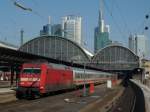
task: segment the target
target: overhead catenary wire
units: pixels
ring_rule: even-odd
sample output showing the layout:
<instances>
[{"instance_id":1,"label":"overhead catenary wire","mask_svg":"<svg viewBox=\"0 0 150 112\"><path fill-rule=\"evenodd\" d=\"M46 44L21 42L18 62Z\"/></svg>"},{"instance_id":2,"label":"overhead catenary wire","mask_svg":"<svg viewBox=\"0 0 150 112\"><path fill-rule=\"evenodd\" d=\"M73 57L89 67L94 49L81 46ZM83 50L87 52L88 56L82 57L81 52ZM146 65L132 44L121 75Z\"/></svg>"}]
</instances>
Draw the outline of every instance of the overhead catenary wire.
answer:
<instances>
[{"instance_id":1,"label":"overhead catenary wire","mask_svg":"<svg viewBox=\"0 0 150 112\"><path fill-rule=\"evenodd\" d=\"M46 18L37 11L35 11L35 9L31 7L28 7L27 5L27 7L23 4L24 0L10 0L14 6L18 8L19 9L20 9L25 12L29 14L31 14L39 17L41 21L45 21L43 22L47 21ZM12 23L16 26L18 26L21 28L22 28L24 27L21 27L20 26L21 25L17 25L19 24L13 20L12 19ZM35 1L34 3L36 3ZM9 19L11 19L10 17Z\"/></svg>"},{"instance_id":2,"label":"overhead catenary wire","mask_svg":"<svg viewBox=\"0 0 150 112\"><path fill-rule=\"evenodd\" d=\"M139 31L143 36L148 29L149 31L150 23L149 18L149 14L146 14L144 20L143 21L139 27L137 33ZM146 15L148 15L148 19L146 16Z\"/></svg>"},{"instance_id":3,"label":"overhead catenary wire","mask_svg":"<svg viewBox=\"0 0 150 112\"><path fill-rule=\"evenodd\" d=\"M114 8L114 0L112 0L111 7L110 5L111 14L113 12Z\"/></svg>"},{"instance_id":4,"label":"overhead catenary wire","mask_svg":"<svg viewBox=\"0 0 150 112\"><path fill-rule=\"evenodd\" d=\"M7 41L8 36L5 35L9 32L8 31L9 27L11 29L13 28L11 28L9 23L8 26L5 22L5 24L3 24L3 20L1 26L2 29L0 31L0 40L5 41ZM16 26L16 22L13 20L11 19L13 18L9 17L6 18L4 14L5 21L7 18L8 21ZM13 1L15 0L10 0ZM13 29L14 31L14 26ZM7 21L7 23L8 23L8 22ZM3 30L4 30L4 31L3 32ZM4 32L5 32L5 33L4 34Z\"/></svg>"},{"instance_id":5,"label":"overhead catenary wire","mask_svg":"<svg viewBox=\"0 0 150 112\"><path fill-rule=\"evenodd\" d=\"M6 42L7 41L7 37L5 36L4 35L0 30L0 40L2 43L1 39L2 40Z\"/></svg>"},{"instance_id":6,"label":"overhead catenary wire","mask_svg":"<svg viewBox=\"0 0 150 112\"><path fill-rule=\"evenodd\" d=\"M149 17L149 13L145 15L145 21L146 21L143 29L143 33L144 35L145 31L149 30L150 24Z\"/></svg>"},{"instance_id":7,"label":"overhead catenary wire","mask_svg":"<svg viewBox=\"0 0 150 112\"><path fill-rule=\"evenodd\" d=\"M145 14L145 17L143 17L143 20L138 27L137 26L136 32L139 32L143 34L145 33L145 30L148 30L150 26L150 20L149 22L150 18L149 20L150 16L150 7L146 9L149 11ZM145 27L148 27L148 29L145 29Z\"/></svg>"},{"instance_id":8,"label":"overhead catenary wire","mask_svg":"<svg viewBox=\"0 0 150 112\"><path fill-rule=\"evenodd\" d=\"M38 16L42 19L45 20L46 17L45 17L41 14L38 12L34 10L32 10L33 13ZM30 1L35 5L33 6L39 7L39 5L37 1L33 0Z\"/></svg>"},{"instance_id":9,"label":"overhead catenary wire","mask_svg":"<svg viewBox=\"0 0 150 112\"><path fill-rule=\"evenodd\" d=\"M2 33L1 32L0 30L0 36L3 37L4 37Z\"/></svg>"},{"instance_id":10,"label":"overhead catenary wire","mask_svg":"<svg viewBox=\"0 0 150 112\"><path fill-rule=\"evenodd\" d=\"M129 28L125 19L125 17L122 12L121 9L118 4L116 0L113 0L114 4L116 7L123 22L126 30L127 30L128 34L132 33L131 32L131 30Z\"/></svg>"},{"instance_id":11,"label":"overhead catenary wire","mask_svg":"<svg viewBox=\"0 0 150 112\"><path fill-rule=\"evenodd\" d=\"M17 22L11 17L8 17L10 18L6 18L10 21L11 21L11 24L12 22L15 26L19 26ZM14 3L15 2L17 1L15 0L9 0Z\"/></svg>"},{"instance_id":12,"label":"overhead catenary wire","mask_svg":"<svg viewBox=\"0 0 150 112\"><path fill-rule=\"evenodd\" d=\"M136 28L135 31L136 33L140 33L144 34L144 27L146 24L146 22L145 17L144 20L137 26L137 30Z\"/></svg>"},{"instance_id":13,"label":"overhead catenary wire","mask_svg":"<svg viewBox=\"0 0 150 112\"><path fill-rule=\"evenodd\" d=\"M33 4L37 7L39 6L38 2L35 0L31 0Z\"/></svg>"},{"instance_id":14,"label":"overhead catenary wire","mask_svg":"<svg viewBox=\"0 0 150 112\"><path fill-rule=\"evenodd\" d=\"M116 27L121 36L124 41L126 41L124 37L126 37L122 32L121 28L116 21L114 17L112 12L110 10L108 6L105 1L106 0L104 0L104 4L106 8L106 9L110 15L114 24Z\"/></svg>"}]
</instances>

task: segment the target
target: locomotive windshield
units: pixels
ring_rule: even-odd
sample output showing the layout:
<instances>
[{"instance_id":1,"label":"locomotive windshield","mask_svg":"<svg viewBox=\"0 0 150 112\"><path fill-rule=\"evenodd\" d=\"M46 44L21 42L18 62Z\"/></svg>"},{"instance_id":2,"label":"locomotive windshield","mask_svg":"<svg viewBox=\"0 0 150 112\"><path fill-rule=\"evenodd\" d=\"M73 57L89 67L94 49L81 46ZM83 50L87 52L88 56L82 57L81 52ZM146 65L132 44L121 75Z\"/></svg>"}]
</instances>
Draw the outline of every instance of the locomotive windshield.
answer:
<instances>
[{"instance_id":1,"label":"locomotive windshield","mask_svg":"<svg viewBox=\"0 0 150 112\"><path fill-rule=\"evenodd\" d=\"M41 73L41 69L39 68L24 68L23 71L24 74L40 74Z\"/></svg>"}]
</instances>

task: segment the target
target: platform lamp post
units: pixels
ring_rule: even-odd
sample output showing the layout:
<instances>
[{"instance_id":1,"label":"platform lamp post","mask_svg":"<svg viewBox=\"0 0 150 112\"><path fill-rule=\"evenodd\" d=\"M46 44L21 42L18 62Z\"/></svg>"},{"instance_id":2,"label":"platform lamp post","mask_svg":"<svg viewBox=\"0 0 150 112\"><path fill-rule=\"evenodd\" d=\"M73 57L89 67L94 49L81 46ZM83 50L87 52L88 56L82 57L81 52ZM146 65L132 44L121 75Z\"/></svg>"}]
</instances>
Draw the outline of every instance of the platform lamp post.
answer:
<instances>
[{"instance_id":1,"label":"platform lamp post","mask_svg":"<svg viewBox=\"0 0 150 112\"><path fill-rule=\"evenodd\" d=\"M86 63L88 62L80 62L82 61L78 62L78 63L83 65L84 66L83 70L84 69L82 77L83 77L83 95L84 97L87 96L86 90L87 92L86 85L86 79L85 81L86 77ZM72 67L75 60L71 60L72 65Z\"/></svg>"},{"instance_id":2,"label":"platform lamp post","mask_svg":"<svg viewBox=\"0 0 150 112\"><path fill-rule=\"evenodd\" d=\"M87 96L87 92L86 83L86 65L89 64L94 64L92 63L96 64L93 62L85 62L85 61L81 64L84 64L84 82L83 86L84 84L83 91L83 95L84 97ZM97 62L96 63L97 65Z\"/></svg>"},{"instance_id":3,"label":"platform lamp post","mask_svg":"<svg viewBox=\"0 0 150 112\"><path fill-rule=\"evenodd\" d=\"M86 68L87 64L96 64L93 62L88 62L82 61L84 62L79 62L83 64L84 68L84 75L83 73L84 77L83 75L84 80L83 89L83 95L84 97L87 96L87 92L86 83ZM97 62L96 63L97 65Z\"/></svg>"}]
</instances>

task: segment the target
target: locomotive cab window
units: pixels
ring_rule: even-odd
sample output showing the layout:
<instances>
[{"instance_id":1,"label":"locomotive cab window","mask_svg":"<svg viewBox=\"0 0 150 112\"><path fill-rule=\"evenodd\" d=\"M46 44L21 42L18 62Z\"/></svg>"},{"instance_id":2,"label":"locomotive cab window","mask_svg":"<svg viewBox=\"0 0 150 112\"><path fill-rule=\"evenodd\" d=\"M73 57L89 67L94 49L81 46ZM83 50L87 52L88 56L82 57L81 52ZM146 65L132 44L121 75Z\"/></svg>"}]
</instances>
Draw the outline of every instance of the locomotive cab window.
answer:
<instances>
[{"instance_id":1,"label":"locomotive cab window","mask_svg":"<svg viewBox=\"0 0 150 112\"><path fill-rule=\"evenodd\" d=\"M40 74L41 73L41 69L39 68L24 68L23 71L24 74Z\"/></svg>"}]
</instances>

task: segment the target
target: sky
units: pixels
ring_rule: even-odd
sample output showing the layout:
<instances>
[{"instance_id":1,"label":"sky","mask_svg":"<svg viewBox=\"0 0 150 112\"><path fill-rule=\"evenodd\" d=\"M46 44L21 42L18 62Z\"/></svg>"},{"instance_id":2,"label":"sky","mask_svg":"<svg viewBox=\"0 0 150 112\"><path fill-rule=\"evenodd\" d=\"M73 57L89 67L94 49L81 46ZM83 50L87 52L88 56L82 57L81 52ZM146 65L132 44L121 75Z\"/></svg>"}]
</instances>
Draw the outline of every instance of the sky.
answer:
<instances>
[{"instance_id":1,"label":"sky","mask_svg":"<svg viewBox=\"0 0 150 112\"><path fill-rule=\"evenodd\" d=\"M34 38L38 36L39 34L40 29L42 29L42 26L48 23L48 16L51 16L51 23L54 24L61 23L61 19L63 16L70 15L77 15L82 17L82 37L86 44L86 46L85 46L88 50L93 51L94 47L94 29L98 24L98 13L100 6L100 1L98 0L0 0L0 39L1 41L5 41L13 44L18 45L20 44L20 30L23 29L24 31L24 40L27 41ZM145 26L150 26L150 18L146 19L145 16L146 14L150 14L150 0L104 0L103 8L105 24L109 24L110 26L110 39L114 41L118 41L122 43L123 43L124 46L128 46L128 38L130 34L143 34L143 33L148 37L146 38L150 39L150 29L148 30L144 30ZM12 3L16 1L24 6L33 10L32 12L28 11L25 11L17 7Z\"/></svg>"}]
</instances>

